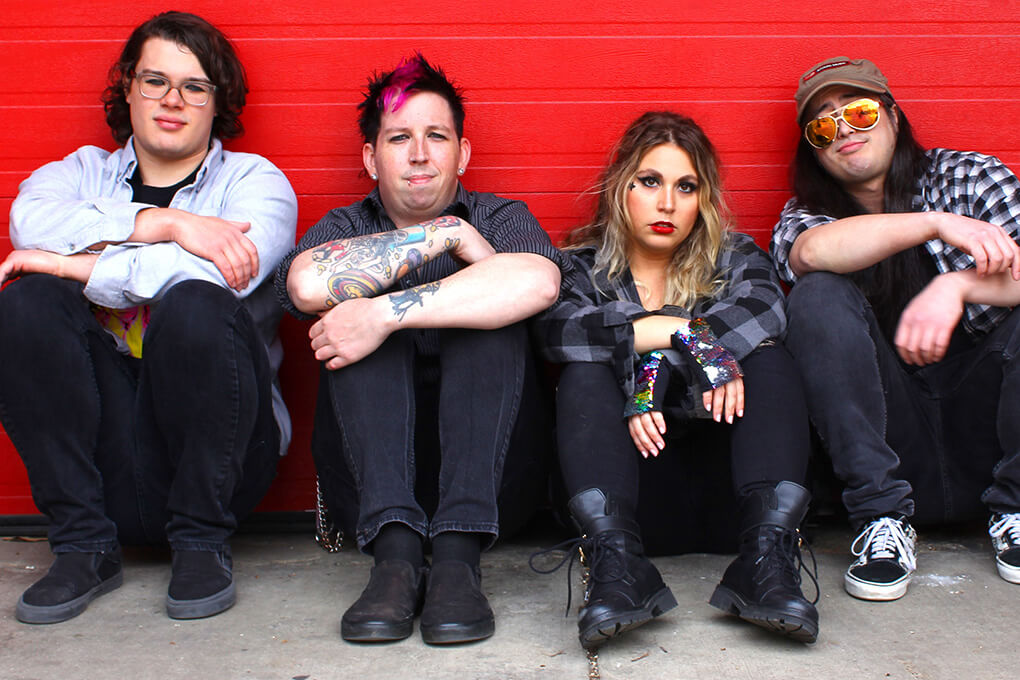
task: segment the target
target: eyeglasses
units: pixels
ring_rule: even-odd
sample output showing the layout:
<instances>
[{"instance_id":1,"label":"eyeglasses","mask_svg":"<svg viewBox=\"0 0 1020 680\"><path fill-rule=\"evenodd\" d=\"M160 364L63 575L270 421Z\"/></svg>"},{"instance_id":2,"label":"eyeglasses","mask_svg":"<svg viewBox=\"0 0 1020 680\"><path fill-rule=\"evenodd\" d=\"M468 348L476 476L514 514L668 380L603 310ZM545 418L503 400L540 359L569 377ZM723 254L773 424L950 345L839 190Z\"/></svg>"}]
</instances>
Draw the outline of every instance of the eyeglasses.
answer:
<instances>
[{"instance_id":1,"label":"eyeglasses","mask_svg":"<svg viewBox=\"0 0 1020 680\"><path fill-rule=\"evenodd\" d=\"M872 129L879 122L881 106L878 101L867 98L863 98L851 102L833 111L813 119L804 126L804 135L808 142L816 149L823 149L829 146L835 139L838 133L839 120L843 121L854 130L864 131Z\"/></svg>"},{"instance_id":2,"label":"eyeglasses","mask_svg":"<svg viewBox=\"0 0 1020 680\"><path fill-rule=\"evenodd\" d=\"M207 104L213 92L217 89L215 85L205 81L185 80L174 87L169 79L160 75L149 73L141 73L134 75L139 84L139 91L143 97L153 99L161 99L166 96L171 89L177 89L179 94L185 103L195 106L203 106Z\"/></svg>"}]
</instances>

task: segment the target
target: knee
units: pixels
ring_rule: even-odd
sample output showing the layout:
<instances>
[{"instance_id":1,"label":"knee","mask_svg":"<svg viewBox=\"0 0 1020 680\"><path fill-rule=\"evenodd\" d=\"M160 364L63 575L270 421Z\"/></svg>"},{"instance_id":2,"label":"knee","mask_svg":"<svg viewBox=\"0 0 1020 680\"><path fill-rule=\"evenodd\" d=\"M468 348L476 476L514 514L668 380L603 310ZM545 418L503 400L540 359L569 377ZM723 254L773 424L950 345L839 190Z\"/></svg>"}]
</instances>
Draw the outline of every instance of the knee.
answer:
<instances>
[{"instance_id":1,"label":"knee","mask_svg":"<svg viewBox=\"0 0 1020 680\"><path fill-rule=\"evenodd\" d=\"M576 362L563 365L558 382L558 389L564 394L580 394L594 392L603 393L608 390L619 390L614 370L609 364L586 362Z\"/></svg>"},{"instance_id":2,"label":"knee","mask_svg":"<svg viewBox=\"0 0 1020 680\"><path fill-rule=\"evenodd\" d=\"M244 307L232 293L217 285L203 281L189 280L173 286L154 307L145 337L146 354L158 351L160 347L167 347L176 352L184 347L216 347L237 330L238 319L244 319Z\"/></svg>"},{"instance_id":3,"label":"knee","mask_svg":"<svg viewBox=\"0 0 1020 680\"><path fill-rule=\"evenodd\" d=\"M34 344L41 341L51 340L61 333L60 328L81 329L82 320L90 316L87 302L82 293L83 287L80 283L44 274L33 274L15 280L0 292L0 337L16 339Z\"/></svg>"},{"instance_id":4,"label":"knee","mask_svg":"<svg viewBox=\"0 0 1020 680\"><path fill-rule=\"evenodd\" d=\"M867 300L854 283L844 276L827 272L812 272L801 278L794 286L787 299L788 334L787 341L795 355L807 339L823 336L829 340L851 334L855 327L867 333L867 324L861 323L868 305ZM814 338L809 342L818 342Z\"/></svg>"},{"instance_id":5,"label":"knee","mask_svg":"<svg viewBox=\"0 0 1020 680\"><path fill-rule=\"evenodd\" d=\"M864 298L855 284L845 276L829 272L811 272L800 278L792 288L787 299L787 309L789 315L797 314L808 317L821 315L827 316L842 308L857 307L864 302Z\"/></svg>"}]
</instances>

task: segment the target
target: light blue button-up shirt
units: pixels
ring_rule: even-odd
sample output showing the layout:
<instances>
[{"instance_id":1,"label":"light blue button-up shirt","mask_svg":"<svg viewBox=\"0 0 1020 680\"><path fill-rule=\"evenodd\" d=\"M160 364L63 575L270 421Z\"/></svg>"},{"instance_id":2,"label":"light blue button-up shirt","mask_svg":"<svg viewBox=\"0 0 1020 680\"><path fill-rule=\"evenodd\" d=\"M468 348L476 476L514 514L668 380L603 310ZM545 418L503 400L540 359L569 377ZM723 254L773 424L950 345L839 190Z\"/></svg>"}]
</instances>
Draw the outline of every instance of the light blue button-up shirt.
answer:
<instances>
[{"instance_id":1,"label":"light blue button-up shirt","mask_svg":"<svg viewBox=\"0 0 1020 680\"><path fill-rule=\"evenodd\" d=\"M225 151L215 138L193 184L180 188L169 206L195 214L251 223L247 236L259 252L259 272L242 292L231 290L214 263L191 253L173 241L150 244L124 242L134 231L135 214L151 205L132 202L133 190L128 181L135 171L137 160L132 141L112 153L94 146L84 146L61 160L45 164L22 182L10 213L10 239L16 249L39 249L63 255L76 254L99 242L116 243L103 248L83 292L91 302L113 309L157 303L166 291L181 281L199 279L223 286L245 301L265 341L275 375L283 356L276 331L282 312L269 285L261 286L295 243L297 204L295 195L285 175L268 160L258 155ZM274 412L281 431L281 453L285 452L291 436L290 421L277 383L273 381Z\"/></svg>"}]
</instances>

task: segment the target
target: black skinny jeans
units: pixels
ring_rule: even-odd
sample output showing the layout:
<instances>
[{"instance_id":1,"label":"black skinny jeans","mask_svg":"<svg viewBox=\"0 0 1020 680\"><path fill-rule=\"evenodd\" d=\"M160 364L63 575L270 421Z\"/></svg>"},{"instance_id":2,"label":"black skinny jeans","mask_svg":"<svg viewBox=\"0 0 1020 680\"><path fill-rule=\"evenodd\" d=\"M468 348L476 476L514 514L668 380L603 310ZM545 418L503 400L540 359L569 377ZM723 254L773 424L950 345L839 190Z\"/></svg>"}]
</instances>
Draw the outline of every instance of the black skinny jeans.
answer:
<instances>
[{"instance_id":1,"label":"black skinny jeans","mask_svg":"<svg viewBox=\"0 0 1020 680\"><path fill-rule=\"evenodd\" d=\"M327 505L345 532L354 532L360 549L371 552L370 544L384 524L399 521L428 539L447 531L488 533L491 542L520 528L534 512L546 492L552 440L549 410L536 373L524 322L493 330L443 329L439 331L438 383L427 378L423 366L436 363L417 355L414 330L397 331L374 352L355 364L333 371L322 369L312 449Z\"/></svg>"},{"instance_id":2,"label":"black skinny jeans","mask_svg":"<svg viewBox=\"0 0 1020 680\"><path fill-rule=\"evenodd\" d=\"M0 419L27 468L34 502L49 519L49 539L54 552L86 552L112 549L117 544L170 544L174 549L221 550L241 518L254 509L274 477L279 455L279 432L272 412L271 373L267 354L249 313L230 291L209 283L189 280L174 286L154 308L145 336L142 360L119 354L112 339L96 320L78 283L36 273L13 282L0 293Z\"/></svg>"},{"instance_id":3,"label":"black skinny jeans","mask_svg":"<svg viewBox=\"0 0 1020 680\"><path fill-rule=\"evenodd\" d=\"M819 271L800 278L789 295L787 344L803 373L813 421L830 454L836 475L847 484L842 498L852 522L858 524L873 516L897 512L913 516L919 525L983 516L988 512L1020 512L1020 316L1016 309L994 330L969 349L918 370L905 365L881 333L870 305L857 287L847 277Z\"/></svg>"},{"instance_id":4,"label":"black skinny jeans","mask_svg":"<svg viewBox=\"0 0 1020 680\"><path fill-rule=\"evenodd\" d=\"M737 500L751 489L785 480L803 484L811 446L806 407L799 376L790 356L780 344L757 349L740 363L744 372L745 414L731 425L706 419L683 419L669 416L669 404L680 400L687 392L684 366L673 369L666 396L667 418L666 446L656 458L642 459L631 439L623 413L625 401L611 365L575 362L564 366L557 393L557 425L560 463L569 496L594 486L615 497L641 526L646 551L652 554L676 554L688 552L734 552L739 523Z\"/></svg>"}]
</instances>

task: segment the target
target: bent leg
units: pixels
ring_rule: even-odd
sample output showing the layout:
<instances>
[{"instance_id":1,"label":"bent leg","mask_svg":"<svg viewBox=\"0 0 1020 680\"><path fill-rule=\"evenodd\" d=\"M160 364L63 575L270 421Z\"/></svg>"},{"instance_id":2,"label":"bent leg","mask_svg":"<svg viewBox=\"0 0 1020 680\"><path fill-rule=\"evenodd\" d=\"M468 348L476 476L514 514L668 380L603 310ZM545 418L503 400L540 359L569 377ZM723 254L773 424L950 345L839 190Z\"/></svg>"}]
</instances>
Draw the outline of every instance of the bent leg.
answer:
<instances>
[{"instance_id":1,"label":"bent leg","mask_svg":"<svg viewBox=\"0 0 1020 680\"><path fill-rule=\"evenodd\" d=\"M742 361L744 373L745 403L744 416L736 419L731 430L731 454L734 488L739 499L756 487L771 487L780 481L790 481L803 485L810 453L810 435L806 403L799 373L790 355L782 345L760 347Z\"/></svg>"},{"instance_id":2,"label":"bent leg","mask_svg":"<svg viewBox=\"0 0 1020 680\"><path fill-rule=\"evenodd\" d=\"M7 432L26 465L36 506L50 519L49 538L55 552L99 552L113 550L117 545L117 527L110 515L130 515L134 499L133 464L134 430L132 416L135 393L135 377L129 361L117 352L114 343L96 321L82 293L82 284L45 275L31 275L15 281L0 292L0 416Z\"/></svg>"},{"instance_id":3,"label":"bent leg","mask_svg":"<svg viewBox=\"0 0 1020 680\"><path fill-rule=\"evenodd\" d=\"M792 289L787 305L789 321L786 343L802 374L811 417L829 451L837 476L847 482L843 497L851 522L856 524L868 518L891 513L913 514L914 508L910 484L899 474L900 458L896 451L921 459L933 446L932 436L913 383L900 367L896 356L882 336L867 301L854 284L840 275L817 271L802 278ZM896 430L895 449L887 440L893 422Z\"/></svg>"},{"instance_id":4,"label":"bent leg","mask_svg":"<svg viewBox=\"0 0 1020 680\"><path fill-rule=\"evenodd\" d=\"M138 500L148 533L154 537L164 531L173 549L187 551L222 551L240 520L252 510L265 493L274 476L279 456L279 433L272 410L272 374L266 350L248 310L230 291L203 281L187 281L173 287L153 310L152 319L146 332L138 399L140 491Z\"/></svg>"},{"instance_id":5,"label":"bent leg","mask_svg":"<svg viewBox=\"0 0 1020 680\"><path fill-rule=\"evenodd\" d=\"M525 323L492 330L447 329L440 332L440 375L439 436L441 455L439 482L439 501L430 529L430 538L445 532L468 532L488 535L490 544L500 532L497 499L502 482L504 465L519 413L527 367L528 337Z\"/></svg>"},{"instance_id":6,"label":"bent leg","mask_svg":"<svg viewBox=\"0 0 1020 680\"><path fill-rule=\"evenodd\" d=\"M415 356L414 332L400 331L387 338L377 350L357 363L334 371L323 371L321 378L326 384L320 388L320 401L328 396L328 401L317 406L315 445L316 464L327 485L327 492L343 496L330 500L331 507L341 507L340 514L347 524L355 514L350 507L350 484L356 487L357 508L356 512L357 542L362 550L371 552L370 544L385 524L395 522L405 524L421 536L427 535L428 521L414 494L415 476L414 438L415 414L414 368Z\"/></svg>"}]
</instances>

